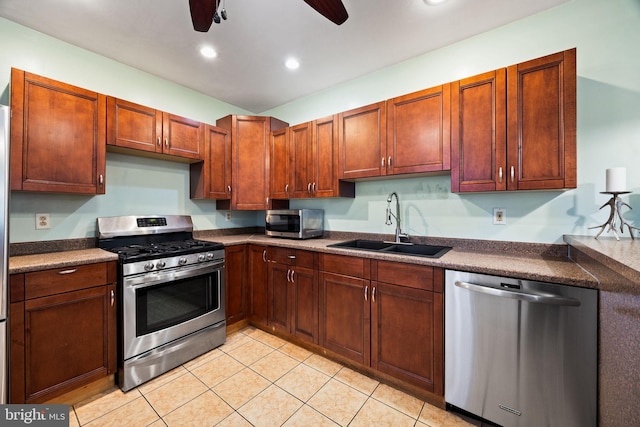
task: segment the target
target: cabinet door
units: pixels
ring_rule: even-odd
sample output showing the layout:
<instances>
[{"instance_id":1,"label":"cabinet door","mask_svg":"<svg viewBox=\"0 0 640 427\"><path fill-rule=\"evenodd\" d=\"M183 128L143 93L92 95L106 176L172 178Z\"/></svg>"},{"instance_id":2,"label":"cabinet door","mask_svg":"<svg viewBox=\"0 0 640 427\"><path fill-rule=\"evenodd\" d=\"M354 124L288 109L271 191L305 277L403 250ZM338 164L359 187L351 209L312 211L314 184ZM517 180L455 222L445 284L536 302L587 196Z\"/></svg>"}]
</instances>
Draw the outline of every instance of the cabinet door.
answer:
<instances>
[{"instance_id":1,"label":"cabinet door","mask_svg":"<svg viewBox=\"0 0 640 427\"><path fill-rule=\"evenodd\" d=\"M450 114L450 85L446 84L429 89L387 100L387 174L400 174L450 170Z\"/></svg>"},{"instance_id":2,"label":"cabinet door","mask_svg":"<svg viewBox=\"0 0 640 427\"><path fill-rule=\"evenodd\" d=\"M371 311L371 366L375 369L416 385L431 392L442 395L443 390L442 365L441 355L443 343L438 341L441 337L437 330L443 327L442 295L429 291L377 282L372 282Z\"/></svg>"},{"instance_id":3,"label":"cabinet door","mask_svg":"<svg viewBox=\"0 0 640 427\"><path fill-rule=\"evenodd\" d=\"M270 137L270 173L271 181L270 185L271 197L275 199L288 199L290 196L290 174L289 137L289 127L283 129L271 132Z\"/></svg>"},{"instance_id":4,"label":"cabinet door","mask_svg":"<svg viewBox=\"0 0 640 427\"><path fill-rule=\"evenodd\" d=\"M151 152L162 152L162 112L155 109L140 105L113 97L107 97L107 144L115 146L140 150Z\"/></svg>"},{"instance_id":5,"label":"cabinet door","mask_svg":"<svg viewBox=\"0 0 640 427\"><path fill-rule=\"evenodd\" d=\"M317 275L313 269L296 267L293 271L291 278L293 285L291 295L292 300L291 305L291 319L290 324L292 333L297 337L314 343L318 343L318 284Z\"/></svg>"},{"instance_id":6,"label":"cabinet door","mask_svg":"<svg viewBox=\"0 0 640 427\"><path fill-rule=\"evenodd\" d=\"M26 301L24 307L25 394L24 398L26 403L40 403L106 376L110 372L109 365L109 332L115 330L115 325L108 324L116 317L113 313L115 306L111 304L110 286L100 286Z\"/></svg>"},{"instance_id":7,"label":"cabinet door","mask_svg":"<svg viewBox=\"0 0 640 427\"><path fill-rule=\"evenodd\" d=\"M203 160L205 156L204 151L204 125L203 123L168 113L163 113L163 153L175 156L198 160Z\"/></svg>"},{"instance_id":8,"label":"cabinet door","mask_svg":"<svg viewBox=\"0 0 640 427\"><path fill-rule=\"evenodd\" d=\"M576 188L576 51L573 49L508 67L507 72L508 144L507 148L509 173L508 190L517 190Z\"/></svg>"},{"instance_id":9,"label":"cabinet door","mask_svg":"<svg viewBox=\"0 0 640 427\"><path fill-rule=\"evenodd\" d=\"M339 186L338 177L338 115L335 115L316 120L312 124L312 148L313 152L312 161L312 181L315 185L314 197L332 197L341 196L354 197L355 193L354 183L342 182Z\"/></svg>"},{"instance_id":10,"label":"cabinet door","mask_svg":"<svg viewBox=\"0 0 640 427\"><path fill-rule=\"evenodd\" d=\"M313 152L311 144L311 122L291 127L289 131L291 159L291 181L293 186L292 193L293 197L298 198L314 197L312 162L312 158Z\"/></svg>"},{"instance_id":11,"label":"cabinet door","mask_svg":"<svg viewBox=\"0 0 640 427\"><path fill-rule=\"evenodd\" d=\"M218 209L257 210L264 210L268 208L269 186L269 124L266 117L231 115L218 120L215 124L231 131L232 159L232 174L231 197L230 202L218 201Z\"/></svg>"},{"instance_id":12,"label":"cabinet door","mask_svg":"<svg viewBox=\"0 0 640 427\"><path fill-rule=\"evenodd\" d=\"M225 281L226 286L225 290L226 300L226 319L228 325L235 323L248 317L249 301L249 296L245 273L246 269L246 245L239 245L225 248Z\"/></svg>"},{"instance_id":13,"label":"cabinet door","mask_svg":"<svg viewBox=\"0 0 640 427\"><path fill-rule=\"evenodd\" d=\"M105 194L106 127L106 96L97 93L12 68L11 83L11 190L93 194Z\"/></svg>"},{"instance_id":14,"label":"cabinet door","mask_svg":"<svg viewBox=\"0 0 640 427\"><path fill-rule=\"evenodd\" d=\"M370 365L370 327L369 280L320 271L319 278L320 304L320 345L343 356L366 366Z\"/></svg>"},{"instance_id":15,"label":"cabinet door","mask_svg":"<svg viewBox=\"0 0 640 427\"><path fill-rule=\"evenodd\" d=\"M207 125L205 128L205 159L203 162L193 163L190 166L190 190L191 198L196 199L229 199L231 196L231 139L227 130L215 126Z\"/></svg>"},{"instance_id":16,"label":"cabinet door","mask_svg":"<svg viewBox=\"0 0 640 427\"><path fill-rule=\"evenodd\" d=\"M267 246L249 245L248 254L248 267L249 283L251 291L251 320L266 326L268 315L268 291L267 282L268 278L267 265Z\"/></svg>"},{"instance_id":17,"label":"cabinet door","mask_svg":"<svg viewBox=\"0 0 640 427\"><path fill-rule=\"evenodd\" d=\"M288 265L273 262L269 262L268 269L268 325L285 333L290 333L289 326L290 321L289 318L289 301L290 269Z\"/></svg>"},{"instance_id":18,"label":"cabinet door","mask_svg":"<svg viewBox=\"0 0 640 427\"><path fill-rule=\"evenodd\" d=\"M464 192L505 190L507 178L506 161L506 75L504 68L452 83L451 105L452 113L452 141L451 188L452 192Z\"/></svg>"},{"instance_id":19,"label":"cabinet door","mask_svg":"<svg viewBox=\"0 0 640 427\"><path fill-rule=\"evenodd\" d=\"M346 179L381 176L385 173L386 165L386 102L381 102L339 114L339 178Z\"/></svg>"}]
</instances>

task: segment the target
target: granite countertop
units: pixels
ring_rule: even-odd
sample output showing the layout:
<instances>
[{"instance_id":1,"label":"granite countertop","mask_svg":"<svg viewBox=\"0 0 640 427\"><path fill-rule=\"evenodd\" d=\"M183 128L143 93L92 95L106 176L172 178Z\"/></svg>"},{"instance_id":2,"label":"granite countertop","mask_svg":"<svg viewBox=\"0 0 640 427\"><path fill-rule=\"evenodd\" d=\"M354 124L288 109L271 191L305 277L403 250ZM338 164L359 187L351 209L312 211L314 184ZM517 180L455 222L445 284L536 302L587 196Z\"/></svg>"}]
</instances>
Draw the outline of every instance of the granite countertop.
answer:
<instances>
[{"instance_id":1,"label":"granite countertop","mask_svg":"<svg viewBox=\"0 0 640 427\"><path fill-rule=\"evenodd\" d=\"M529 280L543 281L583 287L598 288L599 281L566 256L549 256L532 253L523 253L504 243L497 242L497 250L489 251L467 246L457 246L457 242L438 241L432 244L445 244L454 248L438 259L424 257L327 247L331 245L348 239L326 238L303 240L293 240L268 237L263 234L237 234L239 235L196 236L200 239L219 242L227 246L248 243L275 246L383 260L393 261L480 273L506 276ZM9 257L9 274L64 267L81 264L117 260L117 255L97 248Z\"/></svg>"},{"instance_id":2,"label":"granite countertop","mask_svg":"<svg viewBox=\"0 0 640 427\"><path fill-rule=\"evenodd\" d=\"M596 239L592 236L586 236L564 235L564 240L567 244L579 251L626 279L635 284L640 284L640 240L635 240L631 238L622 238L618 241L613 237L600 237Z\"/></svg>"},{"instance_id":3,"label":"granite countertop","mask_svg":"<svg viewBox=\"0 0 640 427\"><path fill-rule=\"evenodd\" d=\"M118 260L118 256L116 254L97 248L85 249L29 255L9 257L9 274L23 273L42 270L68 267L71 266Z\"/></svg>"},{"instance_id":4,"label":"granite countertop","mask_svg":"<svg viewBox=\"0 0 640 427\"><path fill-rule=\"evenodd\" d=\"M543 281L590 288L598 288L598 282L594 277L567 257L562 257L526 254L518 256L508 252L484 252L476 250L454 248L438 259L424 257L327 247L346 239L326 239L292 240L275 238L254 234L207 237L198 237L204 240L218 241L226 246L237 244L249 243L309 250L320 252L356 256L374 259L394 261L488 274L507 276L529 280Z\"/></svg>"}]
</instances>

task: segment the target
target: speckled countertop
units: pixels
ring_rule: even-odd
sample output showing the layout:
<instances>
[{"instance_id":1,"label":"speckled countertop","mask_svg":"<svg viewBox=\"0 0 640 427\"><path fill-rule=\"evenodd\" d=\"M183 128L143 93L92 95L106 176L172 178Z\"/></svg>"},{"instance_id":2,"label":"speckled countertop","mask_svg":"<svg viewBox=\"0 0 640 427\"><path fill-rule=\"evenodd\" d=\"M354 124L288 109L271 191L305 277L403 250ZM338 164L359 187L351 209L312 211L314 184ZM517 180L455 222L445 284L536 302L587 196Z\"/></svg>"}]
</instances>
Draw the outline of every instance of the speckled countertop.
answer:
<instances>
[{"instance_id":1,"label":"speckled countertop","mask_svg":"<svg viewBox=\"0 0 640 427\"><path fill-rule=\"evenodd\" d=\"M118 256L110 252L97 248L74 250L67 251L9 257L9 274L13 274L72 266L117 260Z\"/></svg>"},{"instance_id":2,"label":"speckled countertop","mask_svg":"<svg viewBox=\"0 0 640 427\"><path fill-rule=\"evenodd\" d=\"M510 244L499 242L495 251L480 250L467 244L458 246L458 241L441 241L428 243L453 246L453 249L438 259L328 247L328 245L347 240L346 238L328 238L304 240L293 240L273 238L260 234L219 235L209 236L205 235L196 236L200 239L220 242L226 246L249 243L309 250L320 252L346 255L432 266L487 274L509 276L523 279L544 281L583 287L598 288L598 281L577 264L565 256L547 256L540 254L524 252ZM32 255L14 256L9 259L9 273L11 274L112 260L116 260L117 256L100 248L87 249Z\"/></svg>"}]
</instances>

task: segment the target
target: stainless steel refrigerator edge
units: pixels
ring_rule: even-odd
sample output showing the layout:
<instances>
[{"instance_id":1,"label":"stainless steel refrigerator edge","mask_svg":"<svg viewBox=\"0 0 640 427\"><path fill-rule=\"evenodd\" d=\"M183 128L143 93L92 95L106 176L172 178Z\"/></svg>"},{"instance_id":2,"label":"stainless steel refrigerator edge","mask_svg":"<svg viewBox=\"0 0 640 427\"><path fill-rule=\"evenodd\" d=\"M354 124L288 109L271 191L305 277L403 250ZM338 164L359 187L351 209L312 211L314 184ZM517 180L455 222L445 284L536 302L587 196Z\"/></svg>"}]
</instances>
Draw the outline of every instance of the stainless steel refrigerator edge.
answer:
<instances>
[{"instance_id":1,"label":"stainless steel refrigerator edge","mask_svg":"<svg viewBox=\"0 0 640 427\"><path fill-rule=\"evenodd\" d=\"M0 238L1 242L0 247L0 404L7 403L7 385L8 381L7 362L7 312L8 278L9 232L8 226L9 220L9 107L5 106L0 106L0 164L2 167L2 171L0 175Z\"/></svg>"},{"instance_id":2,"label":"stainless steel refrigerator edge","mask_svg":"<svg viewBox=\"0 0 640 427\"><path fill-rule=\"evenodd\" d=\"M445 402L505 427L540 427L544 426L585 427L597 425L597 290L447 270L445 281Z\"/></svg>"}]
</instances>

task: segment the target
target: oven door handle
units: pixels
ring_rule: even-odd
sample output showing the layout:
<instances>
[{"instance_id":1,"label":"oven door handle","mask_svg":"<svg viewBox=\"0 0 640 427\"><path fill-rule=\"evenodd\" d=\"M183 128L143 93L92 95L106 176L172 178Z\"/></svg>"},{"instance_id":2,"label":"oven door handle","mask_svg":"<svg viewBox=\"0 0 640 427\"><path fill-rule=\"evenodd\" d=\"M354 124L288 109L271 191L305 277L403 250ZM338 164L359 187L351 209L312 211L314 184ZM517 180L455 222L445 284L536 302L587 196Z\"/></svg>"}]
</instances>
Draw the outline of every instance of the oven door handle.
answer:
<instances>
[{"instance_id":1,"label":"oven door handle","mask_svg":"<svg viewBox=\"0 0 640 427\"><path fill-rule=\"evenodd\" d=\"M123 278L123 284L125 288L138 289L155 285L160 283L182 279L191 277L195 277L209 274L224 269L224 261L208 265L206 266L198 265L194 267L184 267L179 269L169 270L162 270L154 272L145 273L138 275Z\"/></svg>"}]
</instances>

